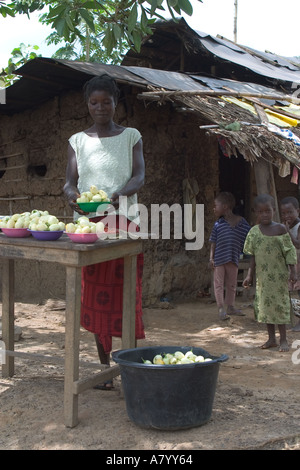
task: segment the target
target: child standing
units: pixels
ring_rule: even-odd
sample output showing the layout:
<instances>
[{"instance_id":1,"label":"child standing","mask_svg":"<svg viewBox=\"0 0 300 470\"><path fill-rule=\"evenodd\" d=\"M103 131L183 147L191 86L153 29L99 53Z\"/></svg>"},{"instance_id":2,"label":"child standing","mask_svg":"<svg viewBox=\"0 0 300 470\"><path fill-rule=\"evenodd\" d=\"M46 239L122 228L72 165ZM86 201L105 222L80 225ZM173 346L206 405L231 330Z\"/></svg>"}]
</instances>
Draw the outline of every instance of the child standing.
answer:
<instances>
[{"instance_id":1,"label":"child standing","mask_svg":"<svg viewBox=\"0 0 300 470\"><path fill-rule=\"evenodd\" d=\"M295 267L297 260L295 248L287 231L286 227L282 224L274 222L273 217L275 209L274 199L269 195L258 195L254 202L254 207L256 212L258 224L253 227L249 232L246 239L244 247L244 252L251 255L250 266L248 274L243 283L244 287L248 287L252 283L254 268L256 271L256 289L254 305L255 316L258 322L267 323L268 339L261 347L265 349L277 346L275 330L275 325L278 325L280 337L280 342L279 351L288 351L289 349L286 337L286 324L290 322L290 302L288 286L288 280L295 282L296 278L296 271Z\"/></svg>"},{"instance_id":2,"label":"child standing","mask_svg":"<svg viewBox=\"0 0 300 470\"><path fill-rule=\"evenodd\" d=\"M242 315L242 313L234 307L235 300L239 259L242 252L245 239L250 227L246 220L242 217L233 213L235 202L234 196L228 192L222 192L215 198L214 205L214 212L218 218L214 225L209 241L211 242L210 257L209 265L214 271L214 290L219 313L220 320L227 320L230 315ZM226 292L224 299L224 287Z\"/></svg>"},{"instance_id":3,"label":"child standing","mask_svg":"<svg viewBox=\"0 0 300 470\"><path fill-rule=\"evenodd\" d=\"M299 208L299 204L298 200L294 197L287 197L282 199L280 204L280 208L282 220L285 225L293 243L296 249L297 255L297 263L296 268L297 280L295 284L289 283L289 291L298 291L298 295L300 298L300 227ZM300 319L297 324L291 329L294 331L300 331Z\"/></svg>"}]
</instances>

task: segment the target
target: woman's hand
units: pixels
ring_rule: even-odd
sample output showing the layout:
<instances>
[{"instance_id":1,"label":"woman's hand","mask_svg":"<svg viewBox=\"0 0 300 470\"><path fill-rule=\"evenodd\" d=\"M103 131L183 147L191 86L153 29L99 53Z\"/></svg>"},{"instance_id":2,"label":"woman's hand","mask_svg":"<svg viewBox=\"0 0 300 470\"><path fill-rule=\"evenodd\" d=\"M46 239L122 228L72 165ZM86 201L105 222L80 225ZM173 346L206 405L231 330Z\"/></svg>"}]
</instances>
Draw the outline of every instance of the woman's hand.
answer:
<instances>
[{"instance_id":1,"label":"woman's hand","mask_svg":"<svg viewBox=\"0 0 300 470\"><path fill-rule=\"evenodd\" d=\"M114 192L116 193L113 193L110 199L111 204L113 205L115 209L118 209L119 207L119 197L122 195L118 192Z\"/></svg>"},{"instance_id":2,"label":"woman's hand","mask_svg":"<svg viewBox=\"0 0 300 470\"><path fill-rule=\"evenodd\" d=\"M76 193L68 194L67 197L68 203L72 210L75 211L81 215L85 215L89 213L85 212L79 207L77 202L76 202L78 197L80 197L80 195L77 191Z\"/></svg>"},{"instance_id":3,"label":"woman's hand","mask_svg":"<svg viewBox=\"0 0 300 470\"><path fill-rule=\"evenodd\" d=\"M78 177L77 162L75 153L71 145L69 143L68 148L68 160L66 174L66 182L63 189L67 199L69 205L73 211L75 211L81 215L87 215L88 213L81 210L77 203L77 199L80 195L78 189L77 190Z\"/></svg>"}]
</instances>

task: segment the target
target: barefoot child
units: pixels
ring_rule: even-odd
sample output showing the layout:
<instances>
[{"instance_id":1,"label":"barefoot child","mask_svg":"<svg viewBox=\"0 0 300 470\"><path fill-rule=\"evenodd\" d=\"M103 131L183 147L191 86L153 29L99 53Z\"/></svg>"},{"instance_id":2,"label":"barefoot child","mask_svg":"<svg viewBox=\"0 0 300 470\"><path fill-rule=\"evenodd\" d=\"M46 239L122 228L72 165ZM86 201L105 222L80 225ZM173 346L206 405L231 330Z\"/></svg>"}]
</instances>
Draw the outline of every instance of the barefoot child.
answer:
<instances>
[{"instance_id":1,"label":"barefoot child","mask_svg":"<svg viewBox=\"0 0 300 470\"><path fill-rule=\"evenodd\" d=\"M299 208L299 204L298 200L294 197L286 197L280 201L280 209L282 220L285 225L297 252L297 264L296 268L297 280L294 285L289 282L289 291L298 291L298 295L300 298L300 227ZM291 329L294 331L300 331L300 319L297 324Z\"/></svg>"},{"instance_id":2,"label":"barefoot child","mask_svg":"<svg viewBox=\"0 0 300 470\"><path fill-rule=\"evenodd\" d=\"M246 220L242 217L233 213L235 202L234 196L228 192L221 192L215 199L214 212L218 218L213 228L210 238L211 245L209 266L214 270L214 290L217 304L219 311L219 316L221 320L227 320L230 315L242 315L242 313L234 307L236 292L238 268L239 257L242 252L245 239L250 227ZM224 286L226 290L225 299L224 296Z\"/></svg>"},{"instance_id":3,"label":"barefoot child","mask_svg":"<svg viewBox=\"0 0 300 470\"><path fill-rule=\"evenodd\" d=\"M258 195L254 202L254 208L256 212L258 224L251 228L247 236L244 247L244 253L251 255L250 266L248 274L243 283L244 287L251 285L253 277L254 269L256 273L256 291L254 305L255 316L258 322L267 323L268 339L261 347L265 349L277 346L275 330L275 325L278 325L280 337L280 342L279 351L288 351L289 349L286 337L286 324L290 322L290 302L288 286L288 280L296 282L296 271L295 266L297 261L296 250L284 225L273 221L273 217L275 208L274 199L269 195Z\"/></svg>"}]
</instances>

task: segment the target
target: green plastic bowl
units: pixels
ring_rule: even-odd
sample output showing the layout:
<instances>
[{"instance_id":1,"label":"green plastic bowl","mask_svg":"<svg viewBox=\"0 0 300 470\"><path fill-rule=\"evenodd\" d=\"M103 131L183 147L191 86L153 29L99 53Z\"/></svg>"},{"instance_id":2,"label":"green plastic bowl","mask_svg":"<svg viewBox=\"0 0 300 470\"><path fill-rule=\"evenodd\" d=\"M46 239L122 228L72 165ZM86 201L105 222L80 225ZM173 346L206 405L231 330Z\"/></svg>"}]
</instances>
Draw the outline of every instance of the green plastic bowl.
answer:
<instances>
[{"instance_id":1,"label":"green plastic bowl","mask_svg":"<svg viewBox=\"0 0 300 470\"><path fill-rule=\"evenodd\" d=\"M99 211L100 212L104 212L109 207L111 203L109 202L94 202L90 201L92 202L78 203L77 203L80 208L81 209L85 212L97 212L98 209Z\"/></svg>"}]
</instances>

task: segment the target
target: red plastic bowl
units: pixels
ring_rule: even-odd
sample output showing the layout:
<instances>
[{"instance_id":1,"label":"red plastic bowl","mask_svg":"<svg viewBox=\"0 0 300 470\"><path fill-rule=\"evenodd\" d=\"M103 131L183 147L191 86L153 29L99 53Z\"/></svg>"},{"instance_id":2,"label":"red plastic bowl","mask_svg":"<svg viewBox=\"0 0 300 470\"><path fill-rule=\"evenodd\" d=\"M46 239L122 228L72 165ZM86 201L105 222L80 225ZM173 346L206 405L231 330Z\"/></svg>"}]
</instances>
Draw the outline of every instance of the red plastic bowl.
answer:
<instances>
[{"instance_id":1,"label":"red plastic bowl","mask_svg":"<svg viewBox=\"0 0 300 470\"><path fill-rule=\"evenodd\" d=\"M22 238L31 236L31 233L26 229L28 228L1 228L2 232L8 237L15 238Z\"/></svg>"},{"instance_id":2,"label":"red plastic bowl","mask_svg":"<svg viewBox=\"0 0 300 470\"><path fill-rule=\"evenodd\" d=\"M73 233L65 232L72 241L72 242L77 243L93 243L97 241L98 239L98 235L95 233Z\"/></svg>"}]
</instances>

